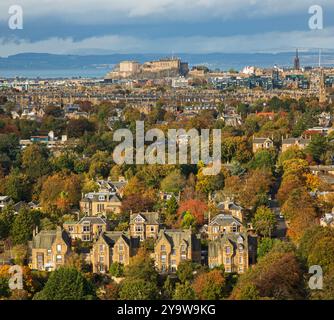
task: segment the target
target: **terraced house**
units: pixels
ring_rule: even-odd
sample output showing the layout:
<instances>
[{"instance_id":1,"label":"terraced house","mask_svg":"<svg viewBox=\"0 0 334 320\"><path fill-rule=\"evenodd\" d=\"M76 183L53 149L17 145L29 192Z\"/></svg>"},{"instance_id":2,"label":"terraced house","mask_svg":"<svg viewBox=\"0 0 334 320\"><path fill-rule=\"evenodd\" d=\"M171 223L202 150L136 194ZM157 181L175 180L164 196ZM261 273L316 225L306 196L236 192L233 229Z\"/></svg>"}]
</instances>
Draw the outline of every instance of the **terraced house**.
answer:
<instances>
[{"instance_id":1,"label":"terraced house","mask_svg":"<svg viewBox=\"0 0 334 320\"><path fill-rule=\"evenodd\" d=\"M240 274L244 273L248 269L249 265L248 242L248 237L247 233L242 233L236 232L234 233L226 232L222 234L221 233L220 237L212 241L209 241L208 248L208 262L210 269L222 265L224 265L225 272L229 273L234 272Z\"/></svg>"},{"instance_id":2,"label":"terraced house","mask_svg":"<svg viewBox=\"0 0 334 320\"><path fill-rule=\"evenodd\" d=\"M159 212L142 212L144 213L132 214L130 216L130 237L139 237L141 241L145 240L149 238L157 239L159 231L160 225Z\"/></svg>"},{"instance_id":3,"label":"terraced house","mask_svg":"<svg viewBox=\"0 0 334 320\"><path fill-rule=\"evenodd\" d=\"M71 240L67 232L59 227L55 230L44 230L35 235L29 245L31 252L31 268L35 270L48 271L52 271L65 264L67 258L70 253L71 247Z\"/></svg>"},{"instance_id":4,"label":"terraced house","mask_svg":"<svg viewBox=\"0 0 334 320\"><path fill-rule=\"evenodd\" d=\"M200 236L195 234L190 230L177 230L170 229L166 230L160 230L158 238L155 244L154 254L155 262L156 267L159 272L175 272L177 269L181 261L188 260L198 263L201 263L201 245Z\"/></svg>"},{"instance_id":5,"label":"terraced house","mask_svg":"<svg viewBox=\"0 0 334 320\"><path fill-rule=\"evenodd\" d=\"M65 222L63 226L68 233L72 239L79 239L83 241L92 241L97 238L103 232L108 231L108 225L106 220L101 217L93 216L87 216L76 222Z\"/></svg>"},{"instance_id":6,"label":"terraced house","mask_svg":"<svg viewBox=\"0 0 334 320\"><path fill-rule=\"evenodd\" d=\"M130 258L136 254L139 248L140 243L139 238L131 238L128 234L123 232L114 231L112 232L104 232L101 234L96 242L94 242L91 252L91 262L94 273L103 273L108 272L112 263L117 262L127 266L130 262Z\"/></svg>"},{"instance_id":7,"label":"terraced house","mask_svg":"<svg viewBox=\"0 0 334 320\"><path fill-rule=\"evenodd\" d=\"M122 206L121 200L118 195L114 192L106 191L101 191L97 192L92 192L85 194L80 202L80 210L85 214L91 216L98 216L105 215L113 213L118 214L121 212L121 204Z\"/></svg>"}]
</instances>

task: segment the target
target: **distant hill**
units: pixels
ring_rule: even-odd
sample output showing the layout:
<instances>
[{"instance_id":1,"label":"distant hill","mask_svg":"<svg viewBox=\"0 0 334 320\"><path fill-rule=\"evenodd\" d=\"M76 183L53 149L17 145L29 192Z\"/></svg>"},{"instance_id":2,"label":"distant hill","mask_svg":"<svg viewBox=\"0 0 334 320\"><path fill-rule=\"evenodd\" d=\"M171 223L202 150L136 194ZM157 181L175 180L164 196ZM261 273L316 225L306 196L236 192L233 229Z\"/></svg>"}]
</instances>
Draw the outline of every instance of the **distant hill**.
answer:
<instances>
[{"instance_id":1,"label":"distant hill","mask_svg":"<svg viewBox=\"0 0 334 320\"><path fill-rule=\"evenodd\" d=\"M123 60L135 60L142 63L146 61L158 59L169 56L162 54L121 54L99 55L60 55L40 53L25 53L11 56L4 58L0 58L0 70L14 70L12 69L32 70L82 69L97 68L101 67L108 68L113 66ZM273 54L269 53L229 54L220 53L202 54L174 54L191 65L205 65L212 69L219 69L226 70L233 68L239 70L248 65L253 65L261 67L271 67L277 65L284 67L292 66L295 52L286 52ZM300 57L302 66L311 65L317 65L318 61L318 52L301 52ZM326 52L322 57L323 65L334 65L334 52Z\"/></svg>"}]
</instances>

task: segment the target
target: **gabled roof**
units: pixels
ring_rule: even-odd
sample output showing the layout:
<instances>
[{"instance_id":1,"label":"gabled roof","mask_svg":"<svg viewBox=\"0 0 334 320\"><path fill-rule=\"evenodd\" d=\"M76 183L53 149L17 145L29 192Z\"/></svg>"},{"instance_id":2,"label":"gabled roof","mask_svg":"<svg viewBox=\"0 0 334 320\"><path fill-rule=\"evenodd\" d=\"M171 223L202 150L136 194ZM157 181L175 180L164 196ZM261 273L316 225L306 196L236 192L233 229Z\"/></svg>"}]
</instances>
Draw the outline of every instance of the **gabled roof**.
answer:
<instances>
[{"instance_id":1,"label":"gabled roof","mask_svg":"<svg viewBox=\"0 0 334 320\"><path fill-rule=\"evenodd\" d=\"M272 139L268 137L269 138L255 137L253 139L253 143L264 143L268 141L272 143L273 143Z\"/></svg>"},{"instance_id":2,"label":"gabled roof","mask_svg":"<svg viewBox=\"0 0 334 320\"><path fill-rule=\"evenodd\" d=\"M87 224L87 223L91 224L102 225L107 225L106 220L103 219L103 218L96 216L85 216L79 221L70 221L63 223L67 225L78 224Z\"/></svg>"},{"instance_id":3,"label":"gabled roof","mask_svg":"<svg viewBox=\"0 0 334 320\"><path fill-rule=\"evenodd\" d=\"M214 225L225 226L229 226L233 224L233 223L237 225L241 226L242 224L238 219L233 216L229 214L220 214L213 218L209 225L211 226Z\"/></svg>"},{"instance_id":4,"label":"gabled roof","mask_svg":"<svg viewBox=\"0 0 334 320\"><path fill-rule=\"evenodd\" d=\"M134 224L136 218L140 217L144 223L152 225L157 225L160 223L159 218L159 213L157 212L143 212L139 213L131 214L130 219L130 224Z\"/></svg>"},{"instance_id":5,"label":"gabled roof","mask_svg":"<svg viewBox=\"0 0 334 320\"><path fill-rule=\"evenodd\" d=\"M160 230L157 242L164 238L169 242L172 248L178 247L183 244L189 246L194 250L199 251L201 247L201 243L196 234L193 234L191 230L173 229L168 229L164 230Z\"/></svg>"},{"instance_id":6,"label":"gabled roof","mask_svg":"<svg viewBox=\"0 0 334 320\"><path fill-rule=\"evenodd\" d=\"M108 232L103 232L100 237L102 237L105 242L111 247L113 247L117 241L121 238L122 238L129 247L134 248L139 248L140 243L140 239L137 237L129 237L128 233L120 231L110 231Z\"/></svg>"},{"instance_id":7,"label":"gabled roof","mask_svg":"<svg viewBox=\"0 0 334 320\"><path fill-rule=\"evenodd\" d=\"M52 245L54 242L57 236L57 231L61 237L68 246L70 246L71 242L70 238L66 231L62 230L43 230L37 234L33 239L31 242L31 245L33 249L51 249Z\"/></svg>"}]
</instances>

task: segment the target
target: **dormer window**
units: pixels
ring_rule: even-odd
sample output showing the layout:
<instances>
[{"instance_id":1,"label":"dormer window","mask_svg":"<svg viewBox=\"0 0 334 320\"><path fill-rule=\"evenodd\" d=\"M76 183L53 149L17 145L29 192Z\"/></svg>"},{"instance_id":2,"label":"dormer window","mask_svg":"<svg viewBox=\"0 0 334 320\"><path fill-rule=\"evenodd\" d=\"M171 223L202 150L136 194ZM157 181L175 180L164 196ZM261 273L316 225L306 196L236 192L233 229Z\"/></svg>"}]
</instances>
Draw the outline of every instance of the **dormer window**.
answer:
<instances>
[{"instance_id":1,"label":"dormer window","mask_svg":"<svg viewBox=\"0 0 334 320\"><path fill-rule=\"evenodd\" d=\"M238 228L236 224L234 222L232 225L232 232L234 232L234 233L238 231Z\"/></svg>"}]
</instances>

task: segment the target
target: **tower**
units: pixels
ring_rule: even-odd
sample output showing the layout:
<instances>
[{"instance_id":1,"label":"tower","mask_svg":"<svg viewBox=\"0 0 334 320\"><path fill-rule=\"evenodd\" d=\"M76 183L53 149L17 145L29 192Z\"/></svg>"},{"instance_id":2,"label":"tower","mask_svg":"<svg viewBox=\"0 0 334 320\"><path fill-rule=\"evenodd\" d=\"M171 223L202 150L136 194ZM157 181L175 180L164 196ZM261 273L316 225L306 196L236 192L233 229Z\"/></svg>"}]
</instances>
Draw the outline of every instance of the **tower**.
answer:
<instances>
[{"instance_id":1,"label":"tower","mask_svg":"<svg viewBox=\"0 0 334 320\"><path fill-rule=\"evenodd\" d=\"M296 49L296 55L294 61L294 69L296 70L300 70L300 61L299 56L298 49Z\"/></svg>"}]
</instances>

